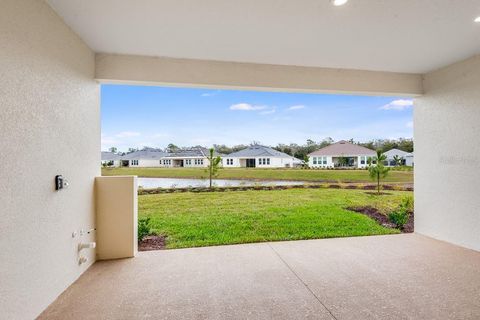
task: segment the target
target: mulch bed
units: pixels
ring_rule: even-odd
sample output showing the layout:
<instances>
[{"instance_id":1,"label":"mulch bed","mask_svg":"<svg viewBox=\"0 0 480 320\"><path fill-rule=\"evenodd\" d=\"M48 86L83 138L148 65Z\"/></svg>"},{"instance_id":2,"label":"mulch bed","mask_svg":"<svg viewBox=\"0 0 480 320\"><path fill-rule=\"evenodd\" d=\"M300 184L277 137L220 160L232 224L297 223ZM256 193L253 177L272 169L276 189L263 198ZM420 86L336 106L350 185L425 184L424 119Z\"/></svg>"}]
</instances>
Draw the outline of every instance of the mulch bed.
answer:
<instances>
[{"instance_id":1,"label":"mulch bed","mask_svg":"<svg viewBox=\"0 0 480 320\"><path fill-rule=\"evenodd\" d=\"M151 236L146 236L143 240L139 241L138 246L138 250L141 251L148 251L165 249L166 241L166 236L162 236L150 235Z\"/></svg>"},{"instance_id":2,"label":"mulch bed","mask_svg":"<svg viewBox=\"0 0 480 320\"><path fill-rule=\"evenodd\" d=\"M343 183L344 184L308 184L302 185L280 186L253 186L219 187L210 188L206 187L175 188L159 188L147 189L139 188L138 195L155 194L172 193L195 192L216 192L237 191L260 190L276 190L299 189L317 189L321 188L338 189L346 189L371 190L376 190L377 186L373 184L351 183L347 184ZM413 186L408 184L390 185L385 184L381 187L385 190L413 191Z\"/></svg>"},{"instance_id":3,"label":"mulch bed","mask_svg":"<svg viewBox=\"0 0 480 320\"><path fill-rule=\"evenodd\" d=\"M366 194L373 195L392 195L391 193L383 192L377 193L379 192L365 192Z\"/></svg>"},{"instance_id":4,"label":"mulch bed","mask_svg":"<svg viewBox=\"0 0 480 320\"><path fill-rule=\"evenodd\" d=\"M349 207L345 209L366 215L375 220L381 225L388 228L395 228L395 225L390 222L387 216L379 212L376 208L369 206L362 206L358 207ZM415 213L411 212L407 223L401 231L403 233L410 233L414 232L414 214Z\"/></svg>"}]
</instances>

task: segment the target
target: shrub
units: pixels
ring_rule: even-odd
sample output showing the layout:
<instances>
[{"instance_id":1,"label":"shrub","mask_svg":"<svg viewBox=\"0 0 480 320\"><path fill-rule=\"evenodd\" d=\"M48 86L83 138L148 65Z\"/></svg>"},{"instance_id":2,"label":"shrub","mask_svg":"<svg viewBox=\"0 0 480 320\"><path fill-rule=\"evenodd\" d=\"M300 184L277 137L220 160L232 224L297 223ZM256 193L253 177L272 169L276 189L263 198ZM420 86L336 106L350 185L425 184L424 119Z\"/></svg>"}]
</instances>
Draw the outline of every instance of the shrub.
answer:
<instances>
[{"instance_id":1,"label":"shrub","mask_svg":"<svg viewBox=\"0 0 480 320\"><path fill-rule=\"evenodd\" d=\"M402 229L403 229L405 224L407 223L410 216L410 214L413 210L413 198L409 196L404 198L403 198L401 203L400 204L397 209L389 213L388 217L390 221L391 222L396 225L397 228Z\"/></svg>"},{"instance_id":2,"label":"shrub","mask_svg":"<svg viewBox=\"0 0 480 320\"><path fill-rule=\"evenodd\" d=\"M388 217L391 223L392 222L398 229L403 229L404 226L408 221L409 216L409 212L399 207L395 210L389 213Z\"/></svg>"},{"instance_id":3,"label":"shrub","mask_svg":"<svg viewBox=\"0 0 480 320\"><path fill-rule=\"evenodd\" d=\"M150 217L145 217L147 218L140 218L138 221L138 241L141 241L147 236L151 233L150 224Z\"/></svg>"},{"instance_id":4,"label":"shrub","mask_svg":"<svg viewBox=\"0 0 480 320\"><path fill-rule=\"evenodd\" d=\"M400 206L406 209L409 213L414 211L414 201L412 196L407 196L403 198L401 203Z\"/></svg>"}]
</instances>

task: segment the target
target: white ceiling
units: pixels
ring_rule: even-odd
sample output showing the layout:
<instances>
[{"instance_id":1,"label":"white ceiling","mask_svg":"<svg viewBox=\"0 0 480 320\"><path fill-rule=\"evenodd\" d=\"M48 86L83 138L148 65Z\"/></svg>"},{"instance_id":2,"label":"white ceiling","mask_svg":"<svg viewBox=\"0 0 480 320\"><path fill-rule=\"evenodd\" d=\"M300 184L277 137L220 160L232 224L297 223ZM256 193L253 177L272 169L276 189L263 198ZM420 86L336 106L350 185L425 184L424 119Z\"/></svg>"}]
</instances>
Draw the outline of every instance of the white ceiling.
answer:
<instances>
[{"instance_id":1,"label":"white ceiling","mask_svg":"<svg viewBox=\"0 0 480 320\"><path fill-rule=\"evenodd\" d=\"M480 15L480 0L351 0L343 7L333 7L328 0L46 0L86 42L96 52L258 63L341 68L417 73L424 73L470 56L480 53L480 23L473 23L474 18Z\"/></svg>"}]
</instances>

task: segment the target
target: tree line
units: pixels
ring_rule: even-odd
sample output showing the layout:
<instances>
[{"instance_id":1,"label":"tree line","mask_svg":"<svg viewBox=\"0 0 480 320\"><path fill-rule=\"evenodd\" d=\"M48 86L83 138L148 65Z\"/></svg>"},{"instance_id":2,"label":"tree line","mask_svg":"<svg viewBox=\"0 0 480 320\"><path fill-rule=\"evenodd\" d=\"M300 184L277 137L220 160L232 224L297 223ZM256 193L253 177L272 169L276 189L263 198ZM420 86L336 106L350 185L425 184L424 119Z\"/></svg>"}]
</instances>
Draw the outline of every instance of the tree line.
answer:
<instances>
[{"instance_id":1,"label":"tree line","mask_svg":"<svg viewBox=\"0 0 480 320\"><path fill-rule=\"evenodd\" d=\"M307 139L306 143L302 144L292 143L286 144L280 143L273 147L274 149L300 159L305 159L308 154L334 143L332 138L328 137L320 141L315 141L311 139ZM347 141L374 150L380 150L382 153L394 148L408 152L414 152L414 144L413 139L403 138L397 139L379 139L362 142L351 139ZM215 151L221 154L229 154L246 148L253 145L262 143L255 141L249 144L242 144L230 146L223 144L214 144L213 147ZM140 150L153 150L171 152L175 152L202 146L185 147L181 147L171 143L164 149L147 147L141 149L135 148L129 148L126 154ZM115 153L118 152L117 148L113 147L108 150Z\"/></svg>"}]
</instances>

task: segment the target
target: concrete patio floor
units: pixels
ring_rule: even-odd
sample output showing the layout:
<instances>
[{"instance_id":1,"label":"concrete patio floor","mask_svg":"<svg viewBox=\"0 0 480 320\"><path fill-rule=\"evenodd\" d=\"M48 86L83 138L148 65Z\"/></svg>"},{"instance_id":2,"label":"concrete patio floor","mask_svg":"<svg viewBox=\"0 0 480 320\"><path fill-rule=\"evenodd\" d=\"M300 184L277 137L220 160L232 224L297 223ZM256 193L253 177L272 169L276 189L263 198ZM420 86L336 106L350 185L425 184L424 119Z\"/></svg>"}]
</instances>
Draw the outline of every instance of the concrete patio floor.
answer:
<instances>
[{"instance_id":1,"label":"concrete patio floor","mask_svg":"<svg viewBox=\"0 0 480 320\"><path fill-rule=\"evenodd\" d=\"M96 263L56 300L39 318L44 319L480 319L480 253L414 234L265 243L171 250L139 253L137 258Z\"/></svg>"}]
</instances>

